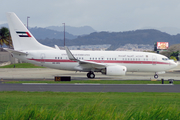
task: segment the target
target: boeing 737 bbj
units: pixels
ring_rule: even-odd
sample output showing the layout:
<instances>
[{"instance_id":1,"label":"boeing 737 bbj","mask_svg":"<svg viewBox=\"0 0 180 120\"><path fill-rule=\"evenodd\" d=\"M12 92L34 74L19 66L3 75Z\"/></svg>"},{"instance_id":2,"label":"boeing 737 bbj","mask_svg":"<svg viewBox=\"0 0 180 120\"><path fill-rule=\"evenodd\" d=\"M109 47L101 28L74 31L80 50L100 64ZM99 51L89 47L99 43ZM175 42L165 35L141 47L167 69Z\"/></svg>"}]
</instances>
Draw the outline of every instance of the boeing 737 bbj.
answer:
<instances>
[{"instance_id":1,"label":"boeing 737 bbj","mask_svg":"<svg viewBox=\"0 0 180 120\"><path fill-rule=\"evenodd\" d=\"M157 72L164 72L168 70L177 66L177 64L172 60L170 60L165 56L158 54L145 52L123 51L93 51L69 50L66 46L64 50L60 50L55 44L55 48L50 47L40 44L29 31L21 21L16 15L15 13L7 13L8 23L13 43L14 49L10 49L4 48L9 52L15 57L23 61L38 65L56 69L65 70L78 71L87 72L87 78L95 78L94 72L100 72L103 74L108 75L119 76L124 75L128 72L155 72L154 78L158 78Z\"/></svg>"}]
</instances>

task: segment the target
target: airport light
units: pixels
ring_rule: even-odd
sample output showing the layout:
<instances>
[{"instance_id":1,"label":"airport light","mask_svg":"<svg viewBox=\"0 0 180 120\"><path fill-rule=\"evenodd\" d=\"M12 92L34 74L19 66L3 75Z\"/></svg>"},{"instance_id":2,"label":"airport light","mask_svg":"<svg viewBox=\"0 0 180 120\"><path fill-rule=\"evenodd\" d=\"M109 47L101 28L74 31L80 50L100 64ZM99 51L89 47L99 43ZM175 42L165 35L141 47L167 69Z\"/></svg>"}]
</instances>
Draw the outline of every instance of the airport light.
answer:
<instances>
[{"instance_id":1,"label":"airport light","mask_svg":"<svg viewBox=\"0 0 180 120\"><path fill-rule=\"evenodd\" d=\"M64 24L64 47L65 45L65 23L61 23Z\"/></svg>"},{"instance_id":2,"label":"airport light","mask_svg":"<svg viewBox=\"0 0 180 120\"><path fill-rule=\"evenodd\" d=\"M31 17L27 16L27 30L28 28L28 18L29 18Z\"/></svg>"}]
</instances>

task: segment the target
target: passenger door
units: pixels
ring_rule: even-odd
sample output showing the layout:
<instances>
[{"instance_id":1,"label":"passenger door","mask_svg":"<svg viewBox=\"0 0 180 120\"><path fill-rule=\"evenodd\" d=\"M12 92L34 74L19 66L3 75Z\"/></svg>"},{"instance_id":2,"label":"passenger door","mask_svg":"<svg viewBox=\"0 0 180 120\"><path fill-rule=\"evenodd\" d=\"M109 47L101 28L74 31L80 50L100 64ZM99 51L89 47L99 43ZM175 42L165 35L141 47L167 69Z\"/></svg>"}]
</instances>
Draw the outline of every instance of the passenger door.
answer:
<instances>
[{"instance_id":1,"label":"passenger door","mask_svg":"<svg viewBox=\"0 0 180 120\"><path fill-rule=\"evenodd\" d=\"M152 57L152 65L156 65L157 63L157 58L154 54Z\"/></svg>"},{"instance_id":2,"label":"passenger door","mask_svg":"<svg viewBox=\"0 0 180 120\"><path fill-rule=\"evenodd\" d=\"M40 58L42 60L40 60L42 64L42 66L45 62L45 54L43 53L41 53Z\"/></svg>"}]
</instances>

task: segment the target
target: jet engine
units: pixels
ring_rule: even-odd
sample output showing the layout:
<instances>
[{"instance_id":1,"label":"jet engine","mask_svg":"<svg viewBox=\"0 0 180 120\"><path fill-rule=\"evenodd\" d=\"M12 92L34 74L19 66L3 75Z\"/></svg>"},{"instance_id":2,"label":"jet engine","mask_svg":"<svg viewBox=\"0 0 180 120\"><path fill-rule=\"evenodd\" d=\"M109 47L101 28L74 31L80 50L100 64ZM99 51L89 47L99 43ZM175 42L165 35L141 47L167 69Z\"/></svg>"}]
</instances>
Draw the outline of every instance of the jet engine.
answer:
<instances>
[{"instance_id":1,"label":"jet engine","mask_svg":"<svg viewBox=\"0 0 180 120\"><path fill-rule=\"evenodd\" d=\"M109 75L112 76L110 75L115 76L125 75L127 70L128 69L124 66L116 65L112 66L108 66L104 69L101 70L101 73L107 75Z\"/></svg>"}]
</instances>

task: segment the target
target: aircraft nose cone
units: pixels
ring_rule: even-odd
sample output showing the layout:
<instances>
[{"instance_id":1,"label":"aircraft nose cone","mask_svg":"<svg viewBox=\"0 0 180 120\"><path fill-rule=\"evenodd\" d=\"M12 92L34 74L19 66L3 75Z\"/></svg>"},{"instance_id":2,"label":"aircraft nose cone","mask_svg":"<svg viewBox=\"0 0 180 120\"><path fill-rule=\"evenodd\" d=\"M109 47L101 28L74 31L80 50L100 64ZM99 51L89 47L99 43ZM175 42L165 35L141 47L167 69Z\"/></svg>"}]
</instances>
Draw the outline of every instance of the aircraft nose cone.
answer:
<instances>
[{"instance_id":1,"label":"aircraft nose cone","mask_svg":"<svg viewBox=\"0 0 180 120\"><path fill-rule=\"evenodd\" d=\"M178 62L177 61L175 62L174 60L170 60L169 62L171 70L173 68L174 68L178 66Z\"/></svg>"},{"instance_id":2,"label":"aircraft nose cone","mask_svg":"<svg viewBox=\"0 0 180 120\"><path fill-rule=\"evenodd\" d=\"M177 62L173 61L172 64L174 67L178 66L178 62L176 61Z\"/></svg>"}]
</instances>

